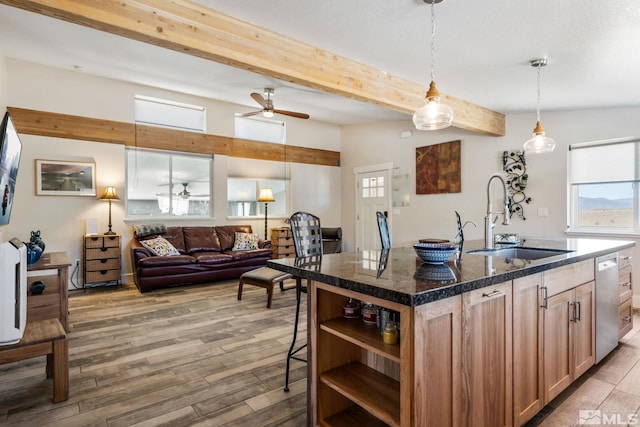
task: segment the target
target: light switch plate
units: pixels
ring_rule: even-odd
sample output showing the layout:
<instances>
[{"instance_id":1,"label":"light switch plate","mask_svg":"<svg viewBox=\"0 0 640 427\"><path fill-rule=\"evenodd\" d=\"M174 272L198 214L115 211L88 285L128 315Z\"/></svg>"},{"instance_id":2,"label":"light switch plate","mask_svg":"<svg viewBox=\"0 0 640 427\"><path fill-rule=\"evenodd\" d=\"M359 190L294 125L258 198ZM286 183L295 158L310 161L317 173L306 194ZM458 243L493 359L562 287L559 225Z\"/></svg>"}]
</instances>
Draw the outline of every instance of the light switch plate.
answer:
<instances>
[{"instance_id":1,"label":"light switch plate","mask_svg":"<svg viewBox=\"0 0 640 427\"><path fill-rule=\"evenodd\" d=\"M538 208L538 216L541 217L548 217L548 208Z\"/></svg>"}]
</instances>

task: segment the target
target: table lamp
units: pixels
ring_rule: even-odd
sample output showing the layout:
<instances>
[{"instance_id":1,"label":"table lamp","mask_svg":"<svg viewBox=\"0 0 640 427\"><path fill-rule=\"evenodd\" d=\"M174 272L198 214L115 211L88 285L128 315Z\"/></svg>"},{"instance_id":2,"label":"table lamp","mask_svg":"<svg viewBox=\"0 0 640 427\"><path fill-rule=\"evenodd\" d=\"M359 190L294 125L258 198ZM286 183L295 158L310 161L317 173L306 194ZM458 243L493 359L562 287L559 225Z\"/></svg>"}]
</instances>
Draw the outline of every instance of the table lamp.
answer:
<instances>
[{"instance_id":1,"label":"table lamp","mask_svg":"<svg viewBox=\"0 0 640 427\"><path fill-rule=\"evenodd\" d=\"M98 200L108 200L109 204L109 210L108 231L104 235L112 235L117 234L112 231L112 226L111 205L112 201L118 201L120 200L117 195L116 190L114 186L107 186L104 192Z\"/></svg>"},{"instance_id":2,"label":"table lamp","mask_svg":"<svg viewBox=\"0 0 640 427\"><path fill-rule=\"evenodd\" d=\"M257 202L264 202L265 220L264 240L268 240L267 233L267 206L269 202L274 202L275 200L272 193L272 189L268 187L260 189L259 196Z\"/></svg>"}]
</instances>

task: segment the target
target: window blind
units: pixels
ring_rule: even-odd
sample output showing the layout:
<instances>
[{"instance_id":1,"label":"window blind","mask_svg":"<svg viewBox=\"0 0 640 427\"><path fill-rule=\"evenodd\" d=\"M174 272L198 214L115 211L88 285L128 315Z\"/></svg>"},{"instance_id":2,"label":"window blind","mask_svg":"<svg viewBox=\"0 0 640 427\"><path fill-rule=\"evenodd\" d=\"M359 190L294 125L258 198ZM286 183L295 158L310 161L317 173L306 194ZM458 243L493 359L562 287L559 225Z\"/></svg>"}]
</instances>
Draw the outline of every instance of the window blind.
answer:
<instances>
[{"instance_id":1,"label":"window blind","mask_svg":"<svg viewBox=\"0 0 640 427\"><path fill-rule=\"evenodd\" d=\"M569 158L570 162L569 175L569 184L600 183L630 181L638 180L638 156L640 152L640 138L633 137L614 140L574 144L569 147Z\"/></svg>"}]
</instances>

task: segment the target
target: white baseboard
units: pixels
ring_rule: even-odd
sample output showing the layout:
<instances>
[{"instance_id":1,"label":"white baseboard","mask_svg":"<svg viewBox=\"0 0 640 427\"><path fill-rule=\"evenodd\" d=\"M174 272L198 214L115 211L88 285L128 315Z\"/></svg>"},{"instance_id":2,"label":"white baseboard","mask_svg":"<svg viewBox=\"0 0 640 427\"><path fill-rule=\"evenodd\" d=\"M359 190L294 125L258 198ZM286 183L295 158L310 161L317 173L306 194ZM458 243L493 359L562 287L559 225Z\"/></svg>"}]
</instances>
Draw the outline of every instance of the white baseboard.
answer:
<instances>
[{"instance_id":1,"label":"white baseboard","mask_svg":"<svg viewBox=\"0 0 640 427\"><path fill-rule=\"evenodd\" d=\"M632 307L636 309L640 309L640 295L634 295L632 301Z\"/></svg>"}]
</instances>

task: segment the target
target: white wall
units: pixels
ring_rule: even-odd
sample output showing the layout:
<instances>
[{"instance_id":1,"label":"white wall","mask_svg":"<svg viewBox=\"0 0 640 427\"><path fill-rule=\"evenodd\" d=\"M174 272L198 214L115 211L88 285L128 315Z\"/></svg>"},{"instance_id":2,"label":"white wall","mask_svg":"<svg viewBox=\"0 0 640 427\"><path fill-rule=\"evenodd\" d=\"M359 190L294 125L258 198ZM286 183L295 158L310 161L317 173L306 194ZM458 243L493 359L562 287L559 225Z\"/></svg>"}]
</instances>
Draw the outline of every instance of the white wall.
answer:
<instances>
[{"instance_id":1,"label":"white wall","mask_svg":"<svg viewBox=\"0 0 640 427\"><path fill-rule=\"evenodd\" d=\"M392 161L400 169L400 173L409 173L411 184L411 205L400 209L400 214L390 216L393 246L403 246L427 237L451 239L457 232L454 210L458 211L464 220L474 220L479 228L468 227L464 232L467 239L483 239L483 219L486 215L488 178L495 172L501 171L501 153L505 150L521 149L523 142L530 138L536 119L534 113L507 116L506 137L482 136L451 128L433 132L417 132L410 121L347 126L342 130L342 183L353 183L353 168ZM542 118L548 135L556 140L557 148L552 154L526 155L529 178L526 193L533 201L524 208L526 221L514 217L511 227L497 226L497 231L514 232L524 235L547 237L564 237L567 214L567 179L566 174L568 145L572 143L630 136L640 136L640 107L630 108L560 112L545 112ZM415 195L415 148L457 139L462 140L462 192L457 194ZM342 192L342 223L346 250L353 250L355 237L354 224L355 195L351 185ZM537 217L538 207L548 208L549 217ZM400 139L401 130L412 130L413 136L407 139ZM640 306L640 284L635 284L636 306ZM636 259L640 261L640 247L636 246ZM500 199L496 190L493 202Z\"/></svg>"},{"instance_id":2,"label":"white wall","mask_svg":"<svg viewBox=\"0 0 640 427\"><path fill-rule=\"evenodd\" d=\"M25 135L20 135L23 149L16 187L17 191L11 221L3 230L5 239L15 237L28 242L30 231L39 229L46 244L46 251L66 251L74 264L76 259L81 259L82 243L86 218L98 218L98 231L107 231L108 213L107 204L90 197L35 196L35 159L91 161L96 163L98 192L108 185L115 185L122 200L125 195L125 148L119 145ZM4 67L0 64L0 80L4 74L7 79L6 102L8 106L134 123L134 96L138 94L205 106L207 110L207 133L228 136L234 136L234 113L251 111L252 108L89 75L85 73L42 66L8 58ZM339 197L330 197L340 192L340 170L336 167L320 167L308 165L294 165L291 174L292 180L297 180L296 173L303 182L311 175L315 181L316 197L310 197L306 187L295 186L291 197L294 208L323 214L332 225L339 225L341 208ZM287 144L340 151L340 127L311 120L293 120L287 120ZM214 219L190 221L186 224L219 225L234 223L250 224L257 233L264 228L263 218L247 221L230 221L226 219L226 156L214 156ZM131 269L128 246L131 239L131 224L145 220L129 221L124 218L124 201L112 204L113 230L123 236L123 268L129 281ZM282 218L269 220L269 228L282 226ZM164 221L168 225L186 225L182 220ZM332 201L329 209L326 199ZM0 106L3 99L0 94Z\"/></svg>"}]
</instances>

